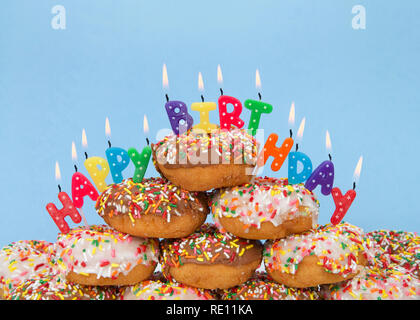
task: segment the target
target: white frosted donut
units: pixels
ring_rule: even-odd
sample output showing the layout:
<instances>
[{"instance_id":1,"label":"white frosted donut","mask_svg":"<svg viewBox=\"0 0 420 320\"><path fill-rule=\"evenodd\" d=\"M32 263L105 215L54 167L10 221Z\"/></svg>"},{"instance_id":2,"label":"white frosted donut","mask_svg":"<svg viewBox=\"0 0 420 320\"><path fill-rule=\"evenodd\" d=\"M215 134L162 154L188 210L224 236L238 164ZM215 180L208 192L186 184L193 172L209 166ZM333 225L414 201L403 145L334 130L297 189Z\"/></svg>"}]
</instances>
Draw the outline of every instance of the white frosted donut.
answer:
<instances>
[{"instance_id":1,"label":"white frosted donut","mask_svg":"<svg viewBox=\"0 0 420 320\"><path fill-rule=\"evenodd\" d=\"M109 278L114 279L121 275L126 275L137 266L142 264L147 266L156 265L158 258L158 240L139 238L124 234L104 225L93 225L88 228L80 227L73 229L67 234L59 234L56 244L56 248L57 252L56 257L57 263L66 275L70 272L87 276L93 274L98 278Z\"/></svg>"}]
</instances>

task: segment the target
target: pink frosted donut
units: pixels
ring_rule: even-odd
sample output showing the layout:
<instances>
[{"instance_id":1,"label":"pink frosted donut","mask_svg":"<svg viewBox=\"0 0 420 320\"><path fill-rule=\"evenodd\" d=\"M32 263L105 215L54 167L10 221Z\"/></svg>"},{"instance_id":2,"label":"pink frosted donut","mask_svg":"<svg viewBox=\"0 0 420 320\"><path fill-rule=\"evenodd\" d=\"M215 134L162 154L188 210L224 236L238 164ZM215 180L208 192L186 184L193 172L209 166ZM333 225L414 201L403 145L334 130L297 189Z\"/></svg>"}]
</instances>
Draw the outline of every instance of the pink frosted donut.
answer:
<instances>
[{"instance_id":1,"label":"pink frosted donut","mask_svg":"<svg viewBox=\"0 0 420 320\"><path fill-rule=\"evenodd\" d=\"M49 256L53 251L53 247L51 243L43 241L33 240L23 240L14 242L2 248L0 252L0 299L5 291L12 289L15 286L24 281L32 278L36 278L53 272L53 266L50 262Z\"/></svg>"},{"instance_id":2,"label":"pink frosted donut","mask_svg":"<svg viewBox=\"0 0 420 320\"><path fill-rule=\"evenodd\" d=\"M57 252L56 256L57 263L63 271L68 281L86 285L128 285L137 283L148 278L153 272L155 268L159 257L158 240L139 238L124 234L104 225L97 226L93 225L88 228L80 227L73 229L67 234L59 234L56 244Z\"/></svg>"}]
</instances>

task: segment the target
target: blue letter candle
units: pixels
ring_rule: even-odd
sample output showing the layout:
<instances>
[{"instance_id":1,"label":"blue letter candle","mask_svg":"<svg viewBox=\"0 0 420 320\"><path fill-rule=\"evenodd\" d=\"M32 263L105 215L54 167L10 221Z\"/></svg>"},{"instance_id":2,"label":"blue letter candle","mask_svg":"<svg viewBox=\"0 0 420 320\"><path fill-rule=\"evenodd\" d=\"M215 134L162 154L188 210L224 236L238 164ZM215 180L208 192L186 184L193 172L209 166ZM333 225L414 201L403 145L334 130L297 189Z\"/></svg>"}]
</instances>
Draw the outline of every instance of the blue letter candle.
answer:
<instances>
[{"instance_id":1,"label":"blue letter candle","mask_svg":"<svg viewBox=\"0 0 420 320\"><path fill-rule=\"evenodd\" d=\"M130 158L126 150L123 149L118 147L111 147L106 150L106 154L110 169L112 178L115 184L116 183L121 183L123 179L122 172L126 169L129 164L130 160ZM121 161L119 160L121 157Z\"/></svg>"},{"instance_id":2,"label":"blue letter candle","mask_svg":"<svg viewBox=\"0 0 420 320\"><path fill-rule=\"evenodd\" d=\"M289 152L288 174L288 178L289 184L297 184L302 183L308 179L312 172L313 168L311 159L305 154L301 152L296 151L296 152ZM303 167L302 171L298 173L298 165L299 161Z\"/></svg>"}]
</instances>

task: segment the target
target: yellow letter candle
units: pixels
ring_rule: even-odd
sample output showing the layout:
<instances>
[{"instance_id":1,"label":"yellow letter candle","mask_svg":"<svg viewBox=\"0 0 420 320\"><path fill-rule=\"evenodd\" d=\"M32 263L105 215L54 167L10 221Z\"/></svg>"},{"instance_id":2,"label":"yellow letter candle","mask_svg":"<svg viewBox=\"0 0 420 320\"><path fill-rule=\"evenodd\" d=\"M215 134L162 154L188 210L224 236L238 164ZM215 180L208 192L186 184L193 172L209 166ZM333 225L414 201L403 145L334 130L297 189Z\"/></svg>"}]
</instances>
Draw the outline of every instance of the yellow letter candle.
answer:
<instances>
[{"instance_id":1,"label":"yellow letter candle","mask_svg":"<svg viewBox=\"0 0 420 320\"><path fill-rule=\"evenodd\" d=\"M103 192L107 186L105 180L109 173L110 172L110 168L107 160L101 157L95 157L91 157L85 160L84 164L91 178L99 192Z\"/></svg>"}]
</instances>

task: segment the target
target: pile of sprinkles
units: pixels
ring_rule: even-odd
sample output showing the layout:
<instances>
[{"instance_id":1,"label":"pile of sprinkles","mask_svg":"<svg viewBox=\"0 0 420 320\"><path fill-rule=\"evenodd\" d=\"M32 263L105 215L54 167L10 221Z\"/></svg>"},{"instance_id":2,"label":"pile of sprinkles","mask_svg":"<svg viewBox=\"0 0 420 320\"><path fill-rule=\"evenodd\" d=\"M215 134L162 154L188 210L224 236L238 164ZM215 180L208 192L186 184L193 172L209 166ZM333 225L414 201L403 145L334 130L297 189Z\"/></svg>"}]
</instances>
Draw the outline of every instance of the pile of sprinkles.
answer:
<instances>
[{"instance_id":1,"label":"pile of sprinkles","mask_svg":"<svg viewBox=\"0 0 420 320\"><path fill-rule=\"evenodd\" d=\"M127 179L120 183L111 185L101 194L96 203L96 210L100 216L108 215L110 217L127 214L133 223L142 216L153 214L161 216L169 222L171 221L171 215L179 216L187 209L198 210L202 212L208 212L207 203L200 196L198 192L191 192L183 190L162 178L148 178L139 183L134 183L132 179Z\"/></svg>"},{"instance_id":2,"label":"pile of sprinkles","mask_svg":"<svg viewBox=\"0 0 420 320\"><path fill-rule=\"evenodd\" d=\"M167 239L161 242L161 261L163 274L167 279L171 279L167 269L170 267L179 267L187 263L207 264L220 263L227 263L231 265L239 265L241 259L261 254L261 245L259 241L242 239L227 233L222 233L218 232L216 227L212 224L206 223L197 231L188 237L179 239Z\"/></svg>"},{"instance_id":3,"label":"pile of sprinkles","mask_svg":"<svg viewBox=\"0 0 420 320\"><path fill-rule=\"evenodd\" d=\"M340 283L322 286L322 295L324 299L333 300L409 300L413 299L418 300L420 297L420 280L399 266L395 265L391 265L387 268L366 267L357 275L352 279Z\"/></svg>"},{"instance_id":4,"label":"pile of sprinkles","mask_svg":"<svg viewBox=\"0 0 420 320\"><path fill-rule=\"evenodd\" d=\"M147 280L133 286L127 288L125 293L121 299L126 300L214 300L215 298L213 294L209 290L201 289L174 282L166 282L158 280Z\"/></svg>"},{"instance_id":5,"label":"pile of sprinkles","mask_svg":"<svg viewBox=\"0 0 420 320\"><path fill-rule=\"evenodd\" d=\"M387 230L376 230L366 234L367 239L375 242L380 247L375 256L377 263L381 264L383 267L387 268L390 263L397 264L418 277L420 276L420 238L417 233L411 232Z\"/></svg>"},{"instance_id":6,"label":"pile of sprinkles","mask_svg":"<svg viewBox=\"0 0 420 320\"><path fill-rule=\"evenodd\" d=\"M210 133L202 133L191 130L178 136L174 134L167 136L162 140L153 146L155 155L154 160L163 165L193 165L220 164L224 163L245 164L255 165L258 152L258 141L244 129L233 129L231 130L216 130Z\"/></svg>"},{"instance_id":7,"label":"pile of sprinkles","mask_svg":"<svg viewBox=\"0 0 420 320\"><path fill-rule=\"evenodd\" d=\"M317 223L319 204L313 193L305 188L303 184L290 185L287 178L279 179L267 177L258 177L251 183L231 188L224 188L217 192L213 199L211 208L214 220L219 225L218 219L222 217L237 218L244 224L243 227L246 231L251 227L260 228L262 222L271 222L274 226L278 226L284 221L290 220L302 216L312 216L313 226Z\"/></svg>"},{"instance_id":8,"label":"pile of sprinkles","mask_svg":"<svg viewBox=\"0 0 420 320\"><path fill-rule=\"evenodd\" d=\"M291 288L278 283L271 279L269 277L266 273L258 272L249 280L243 284L223 291L222 300L320 300L318 290L314 288L307 288L303 289L297 288Z\"/></svg>"},{"instance_id":9,"label":"pile of sprinkles","mask_svg":"<svg viewBox=\"0 0 420 320\"><path fill-rule=\"evenodd\" d=\"M53 273L53 266L50 262L50 254L53 253L53 245L50 243L45 241L31 240L22 240L20 241L14 242L4 247L0 251L0 290L3 286L4 289L11 290L16 285L27 279L41 277L46 274Z\"/></svg>"},{"instance_id":10,"label":"pile of sprinkles","mask_svg":"<svg viewBox=\"0 0 420 320\"><path fill-rule=\"evenodd\" d=\"M317 228L298 235L292 235L286 238L274 241L267 241L265 245L264 254L265 267L269 270L276 270L285 273L294 274L297 272L299 264L305 257L314 255L318 257L318 264L324 267L325 271L330 273L339 274L345 277L350 274L357 272L359 268L357 258L359 254L365 255L365 245L363 241L363 230L344 222L337 225L328 224L324 226L318 226Z\"/></svg>"},{"instance_id":11,"label":"pile of sprinkles","mask_svg":"<svg viewBox=\"0 0 420 320\"><path fill-rule=\"evenodd\" d=\"M116 279L120 273L126 275L135 267L141 264L149 266L157 264L159 253L158 239L148 239L133 237L127 234L121 233L105 225L93 225L88 228L82 227L73 229L67 234L60 234L56 243L56 254L55 261L66 274L71 271L81 275L88 276L92 274L96 275L99 280L100 277Z\"/></svg>"},{"instance_id":12,"label":"pile of sprinkles","mask_svg":"<svg viewBox=\"0 0 420 320\"><path fill-rule=\"evenodd\" d=\"M50 276L52 275L36 279L31 279L20 284L9 293L6 297L7 300L115 300L119 298L123 289L120 287L106 286L102 287L96 286L83 286L78 284L67 282L60 276Z\"/></svg>"}]
</instances>

